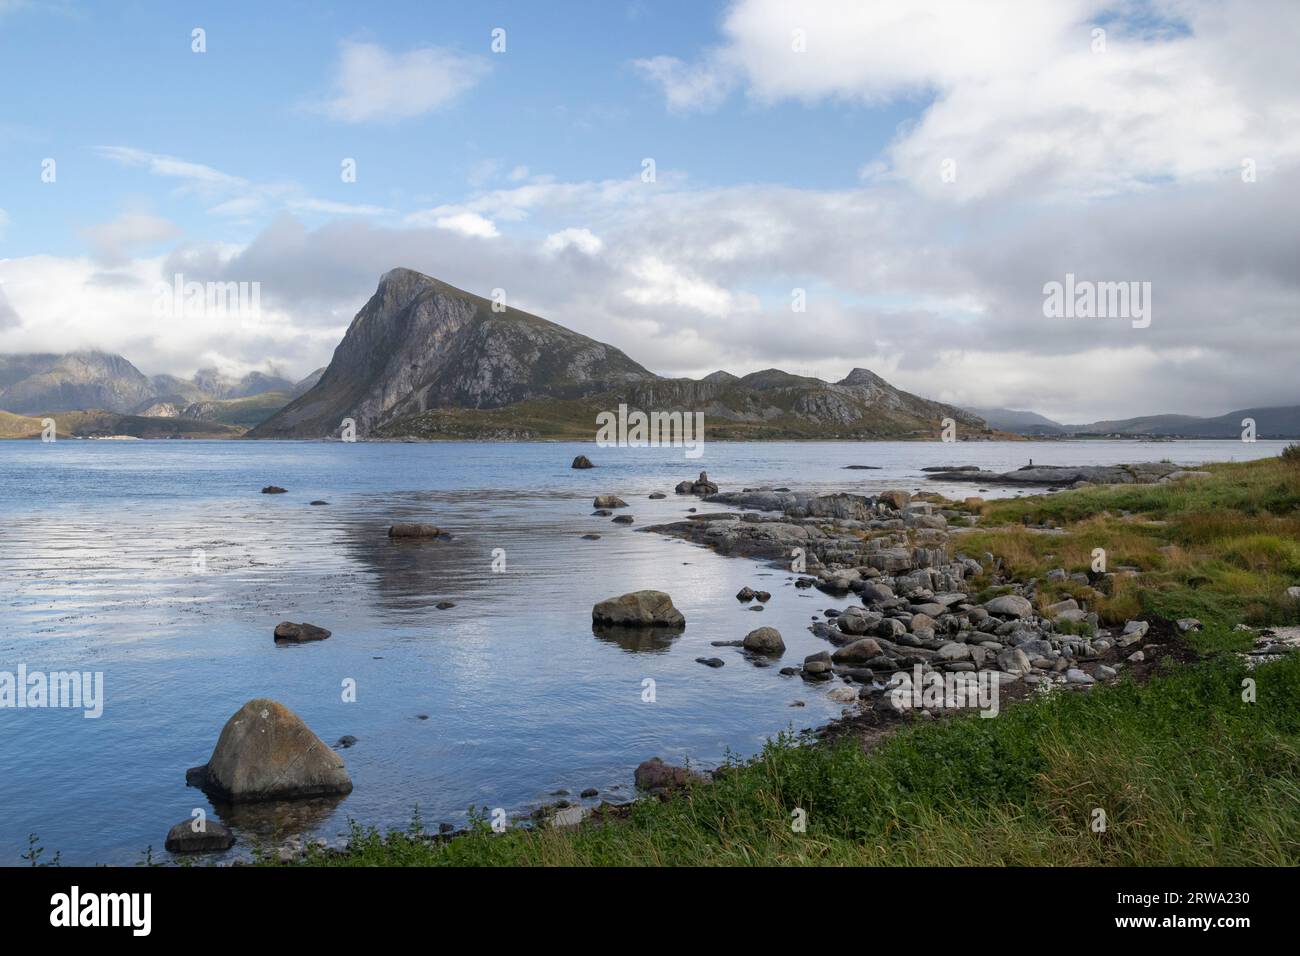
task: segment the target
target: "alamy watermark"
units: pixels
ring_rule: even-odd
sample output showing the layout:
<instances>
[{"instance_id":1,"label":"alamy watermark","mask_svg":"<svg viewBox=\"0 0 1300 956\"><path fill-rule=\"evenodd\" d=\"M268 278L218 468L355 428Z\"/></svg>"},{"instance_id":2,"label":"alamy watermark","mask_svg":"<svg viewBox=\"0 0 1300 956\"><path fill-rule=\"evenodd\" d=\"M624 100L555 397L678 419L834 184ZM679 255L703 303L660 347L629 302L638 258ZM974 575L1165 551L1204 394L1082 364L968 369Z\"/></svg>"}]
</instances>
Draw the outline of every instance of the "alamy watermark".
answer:
<instances>
[{"instance_id":1,"label":"alamy watermark","mask_svg":"<svg viewBox=\"0 0 1300 956\"><path fill-rule=\"evenodd\" d=\"M104 672L57 671L53 672L28 671L26 665L19 663L16 673L0 669L0 709L81 709L86 719L96 719L102 716L104 704L103 684Z\"/></svg>"},{"instance_id":2,"label":"alamy watermark","mask_svg":"<svg viewBox=\"0 0 1300 956\"><path fill-rule=\"evenodd\" d=\"M982 718L998 716L1001 681L997 672L986 670L974 672L926 672L921 665L915 665L911 674L903 670L895 673L889 681L891 703L899 710L918 709L934 710L939 709L977 708Z\"/></svg>"},{"instance_id":3,"label":"alamy watermark","mask_svg":"<svg viewBox=\"0 0 1300 956\"><path fill-rule=\"evenodd\" d=\"M596 443L598 447L681 447L686 449L684 456L688 459L700 458L704 451L704 412L652 412L648 414L639 410L629 412L627 404L619 404L617 413L603 410L596 417L597 430Z\"/></svg>"},{"instance_id":4,"label":"alamy watermark","mask_svg":"<svg viewBox=\"0 0 1300 956\"><path fill-rule=\"evenodd\" d=\"M1055 280L1045 283L1042 290L1044 295L1043 314L1049 318L1114 318L1131 319L1133 328L1148 328L1152 318L1152 283L1148 281L1097 282L1089 280L1076 280L1074 273L1067 273L1063 283Z\"/></svg>"},{"instance_id":5,"label":"alamy watermark","mask_svg":"<svg viewBox=\"0 0 1300 956\"><path fill-rule=\"evenodd\" d=\"M260 318L260 297L261 289L259 281L225 282L211 282L187 281L182 273L175 273L171 284L161 280L155 286L153 313L156 318L198 318L206 316L232 316L240 318Z\"/></svg>"}]
</instances>

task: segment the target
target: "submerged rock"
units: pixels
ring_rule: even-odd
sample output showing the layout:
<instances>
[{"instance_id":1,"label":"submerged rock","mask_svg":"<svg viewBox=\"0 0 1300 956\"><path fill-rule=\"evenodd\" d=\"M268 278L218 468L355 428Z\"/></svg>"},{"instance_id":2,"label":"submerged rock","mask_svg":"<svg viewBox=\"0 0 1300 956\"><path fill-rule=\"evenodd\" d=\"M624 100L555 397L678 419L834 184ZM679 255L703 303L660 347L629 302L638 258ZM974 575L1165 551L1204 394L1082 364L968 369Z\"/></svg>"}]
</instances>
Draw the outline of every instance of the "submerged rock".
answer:
<instances>
[{"instance_id":1,"label":"submerged rock","mask_svg":"<svg viewBox=\"0 0 1300 956\"><path fill-rule=\"evenodd\" d=\"M595 605L592 614L594 623L624 626L657 626L677 628L686 626L684 616L673 605L670 596L664 592L653 590L642 590L607 599Z\"/></svg>"},{"instance_id":2,"label":"submerged rock","mask_svg":"<svg viewBox=\"0 0 1300 956\"><path fill-rule=\"evenodd\" d=\"M242 706L226 723L208 763L187 772L187 782L220 799L237 802L293 799L350 793L353 786L342 759L314 734L299 717L282 704L270 699L254 699Z\"/></svg>"},{"instance_id":3,"label":"submerged rock","mask_svg":"<svg viewBox=\"0 0 1300 956\"><path fill-rule=\"evenodd\" d=\"M323 640L329 638L332 632L327 629L308 623L295 623L287 621L278 623L274 630L274 638L277 643L300 643Z\"/></svg>"},{"instance_id":4,"label":"submerged rock","mask_svg":"<svg viewBox=\"0 0 1300 956\"><path fill-rule=\"evenodd\" d=\"M261 488L261 494L282 494L288 491L284 488L272 485Z\"/></svg>"},{"instance_id":5,"label":"submerged rock","mask_svg":"<svg viewBox=\"0 0 1300 956\"><path fill-rule=\"evenodd\" d=\"M426 523L397 523L389 526L388 533L389 538L434 538L443 536L441 529L434 525Z\"/></svg>"}]
</instances>

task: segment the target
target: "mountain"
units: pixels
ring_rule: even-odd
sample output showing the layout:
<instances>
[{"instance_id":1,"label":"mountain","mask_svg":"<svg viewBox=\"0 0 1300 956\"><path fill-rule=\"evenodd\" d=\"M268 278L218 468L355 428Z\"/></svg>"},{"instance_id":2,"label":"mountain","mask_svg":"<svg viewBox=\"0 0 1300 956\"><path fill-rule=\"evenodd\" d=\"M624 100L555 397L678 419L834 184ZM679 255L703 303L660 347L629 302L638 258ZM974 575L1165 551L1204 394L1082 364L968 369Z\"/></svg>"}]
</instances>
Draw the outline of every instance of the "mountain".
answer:
<instances>
[{"instance_id":1,"label":"mountain","mask_svg":"<svg viewBox=\"0 0 1300 956\"><path fill-rule=\"evenodd\" d=\"M991 427L1027 436L1123 436L1202 439L1241 439L1243 419L1250 418L1255 421L1257 438L1288 439L1300 437L1300 406L1279 406L1240 409L1216 417L1201 417L1178 414L1163 414L1079 424L1060 424L1033 412L1002 409L968 409L984 418Z\"/></svg>"},{"instance_id":2,"label":"mountain","mask_svg":"<svg viewBox=\"0 0 1300 956\"><path fill-rule=\"evenodd\" d=\"M1182 415L1158 415L1064 427L1068 432L1080 434L1115 434L1212 439L1240 439L1243 431L1242 420L1249 418L1254 420L1257 438L1286 439L1300 437L1300 406L1278 406L1240 409L1220 416L1205 418Z\"/></svg>"},{"instance_id":3,"label":"mountain","mask_svg":"<svg viewBox=\"0 0 1300 956\"><path fill-rule=\"evenodd\" d=\"M1055 434L1060 433L1064 426L1057 422L1031 411L1000 408L969 408L966 410L984 419L990 427L1019 434L1032 435Z\"/></svg>"},{"instance_id":4,"label":"mountain","mask_svg":"<svg viewBox=\"0 0 1300 956\"><path fill-rule=\"evenodd\" d=\"M122 356L95 351L63 354L24 354L0 355L0 408L16 414L41 414L82 409L104 409L126 413L144 402L153 400L157 394L151 381Z\"/></svg>"},{"instance_id":5,"label":"mountain","mask_svg":"<svg viewBox=\"0 0 1300 956\"><path fill-rule=\"evenodd\" d=\"M617 349L515 308L494 312L490 301L408 269L395 269L383 275L376 291L354 319L317 384L257 428L249 437L321 437L337 433L344 418L355 419L358 435L367 435L385 420L415 415L436 407L492 409L535 398L576 399L622 384L656 377Z\"/></svg>"},{"instance_id":6,"label":"mountain","mask_svg":"<svg viewBox=\"0 0 1300 956\"><path fill-rule=\"evenodd\" d=\"M318 438L337 434L345 417L355 420L358 436L433 438L592 438L598 412L617 410L620 403L641 411L702 411L714 438L882 438L938 435L943 418L953 418L967 434L988 435L983 420L965 411L900 391L870 371L858 368L836 384L771 369L740 377L719 370L700 380L658 377L615 348L518 309L493 312L490 301L408 269L396 269L382 276L377 290L355 318L317 384L248 434L257 438Z\"/></svg>"},{"instance_id":7,"label":"mountain","mask_svg":"<svg viewBox=\"0 0 1300 956\"><path fill-rule=\"evenodd\" d=\"M252 372L238 378L226 377L215 369L201 369L190 380L171 375L144 376L131 362L119 355L92 350L63 354L22 354L0 355L0 409L19 415L40 415L83 410L97 410L141 417L180 417L224 421L223 415L188 413L193 406L242 401L236 424L253 425L288 403L296 389L307 390L315 380L311 377L298 384L277 374Z\"/></svg>"}]
</instances>

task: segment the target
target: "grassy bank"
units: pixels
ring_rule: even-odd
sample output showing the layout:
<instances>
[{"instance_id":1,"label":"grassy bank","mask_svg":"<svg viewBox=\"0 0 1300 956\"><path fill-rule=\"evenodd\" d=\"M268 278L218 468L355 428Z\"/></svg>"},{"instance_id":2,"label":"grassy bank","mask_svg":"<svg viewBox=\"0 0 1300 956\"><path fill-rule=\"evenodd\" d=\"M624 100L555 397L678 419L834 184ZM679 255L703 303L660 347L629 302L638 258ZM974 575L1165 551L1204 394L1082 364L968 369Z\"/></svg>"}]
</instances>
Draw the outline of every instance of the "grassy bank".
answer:
<instances>
[{"instance_id":1,"label":"grassy bank","mask_svg":"<svg viewBox=\"0 0 1300 956\"><path fill-rule=\"evenodd\" d=\"M1108 580L1109 594L1088 596L1106 619L1200 617L1208 627L1144 683L1127 680L1084 693L1058 692L1009 706L996 719L912 720L869 748L853 733L811 747L783 737L711 784L697 786L666 801L646 800L572 830L514 828L495 835L485 821L452 840L432 838L419 827L385 834L355 827L348 852L311 852L307 865L1116 865L1294 865L1300 862L1300 654L1250 671L1237 652L1251 647L1252 635L1231 630L1237 623L1290 624L1300 619L1280 595L1300 579L1300 466L1276 460L1213 466L1211 477L1173 485L1088 489L985 505L982 530L961 537L954 547L968 553L992 552L1016 580L1040 579L1041 602L1079 591L1080 585L1046 582L1048 570L1087 571L1098 547L1106 549L1109 566L1136 568ZM1245 679L1256 681L1254 702L1242 700ZM797 809L807 813L804 833L791 826Z\"/></svg>"}]
</instances>

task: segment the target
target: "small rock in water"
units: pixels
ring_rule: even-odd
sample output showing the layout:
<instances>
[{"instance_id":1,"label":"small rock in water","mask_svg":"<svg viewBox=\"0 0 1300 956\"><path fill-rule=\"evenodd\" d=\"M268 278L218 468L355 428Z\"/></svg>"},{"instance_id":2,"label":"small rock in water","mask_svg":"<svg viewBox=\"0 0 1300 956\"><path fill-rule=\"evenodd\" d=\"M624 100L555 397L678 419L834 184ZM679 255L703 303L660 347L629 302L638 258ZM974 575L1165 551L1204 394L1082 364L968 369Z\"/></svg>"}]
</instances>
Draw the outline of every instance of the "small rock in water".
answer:
<instances>
[{"instance_id":1,"label":"small rock in water","mask_svg":"<svg viewBox=\"0 0 1300 956\"><path fill-rule=\"evenodd\" d=\"M757 593L751 588L745 585L736 595L737 600L744 602L747 602L753 600Z\"/></svg>"},{"instance_id":2,"label":"small rock in water","mask_svg":"<svg viewBox=\"0 0 1300 956\"><path fill-rule=\"evenodd\" d=\"M695 661L712 668L720 668L724 666L724 661L718 658L713 658L697 657Z\"/></svg>"},{"instance_id":3,"label":"small rock in water","mask_svg":"<svg viewBox=\"0 0 1300 956\"><path fill-rule=\"evenodd\" d=\"M615 495L601 495L594 499L593 507L597 509L609 509L627 507L627 503L622 499Z\"/></svg>"},{"instance_id":4,"label":"small rock in water","mask_svg":"<svg viewBox=\"0 0 1300 956\"><path fill-rule=\"evenodd\" d=\"M456 604L450 601L441 601L435 604L435 609L444 610L454 608Z\"/></svg>"},{"instance_id":5,"label":"small rock in water","mask_svg":"<svg viewBox=\"0 0 1300 956\"><path fill-rule=\"evenodd\" d=\"M593 463L584 455L578 455L573 460L571 466L572 469L589 469L594 467Z\"/></svg>"},{"instance_id":6,"label":"small rock in water","mask_svg":"<svg viewBox=\"0 0 1300 956\"><path fill-rule=\"evenodd\" d=\"M261 488L261 494L281 494L286 493L286 489L275 485L272 485Z\"/></svg>"},{"instance_id":7,"label":"small rock in water","mask_svg":"<svg viewBox=\"0 0 1300 956\"><path fill-rule=\"evenodd\" d=\"M667 498L666 494L660 492L656 492L651 494L647 497L652 500L659 500Z\"/></svg>"},{"instance_id":8,"label":"small rock in water","mask_svg":"<svg viewBox=\"0 0 1300 956\"><path fill-rule=\"evenodd\" d=\"M613 523L627 524L631 525L634 521L634 516L627 514L616 516L612 519Z\"/></svg>"},{"instance_id":9,"label":"small rock in water","mask_svg":"<svg viewBox=\"0 0 1300 956\"><path fill-rule=\"evenodd\" d=\"M208 852L226 850L235 844L235 838L231 831L219 822L205 818L201 820L191 818L176 824L169 831L165 840L165 848L168 852L175 853Z\"/></svg>"},{"instance_id":10,"label":"small rock in water","mask_svg":"<svg viewBox=\"0 0 1300 956\"><path fill-rule=\"evenodd\" d=\"M323 640L331 637L331 631L306 622L299 624L287 621L278 623L274 631L274 640L279 643L300 643Z\"/></svg>"},{"instance_id":11,"label":"small rock in water","mask_svg":"<svg viewBox=\"0 0 1300 956\"><path fill-rule=\"evenodd\" d=\"M594 533L590 533L582 535L582 540L600 540L601 535Z\"/></svg>"},{"instance_id":12,"label":"small rock in water","mask_svg":"<svg viewBox=\"0 0 1300 956\"><path fill-rule=\"evenodd\" d=\"M580 797L585 798L593 798L599 795L599 790L596 788L586 788L580 792Z\"/></svg>"},{"instance_id":13,"label":"small rock in water","mask_svg":"<svg viewBox=\"0 0 1300 956\"><path fill-rule=\"evenodd\" d=\"M592 516L604 517L608 517L614 513L607 509L598 509L592 512Z\"/></svg>"},{"instance_id":14,"label":"small rock in water","mask_svg":"<svg viewBox=\"0 0 1300 956\"><path fill-rule=\"evenodd\" d=\"M357 741L357 737L350 735L344 735L336 742L335 747L339 749L346 749L352 747Z\"/></svg>"},{"instance_id":15,"label":"small rock in water","mask_svg":"<svg viewBox=\"0 0 1300 956\"><path fill-rule=\"evenodd\" d=\"M324 500L314 500L309 503L312 506L322 506L329 505L329 502Z\"/></svg>"}]
</instances>

